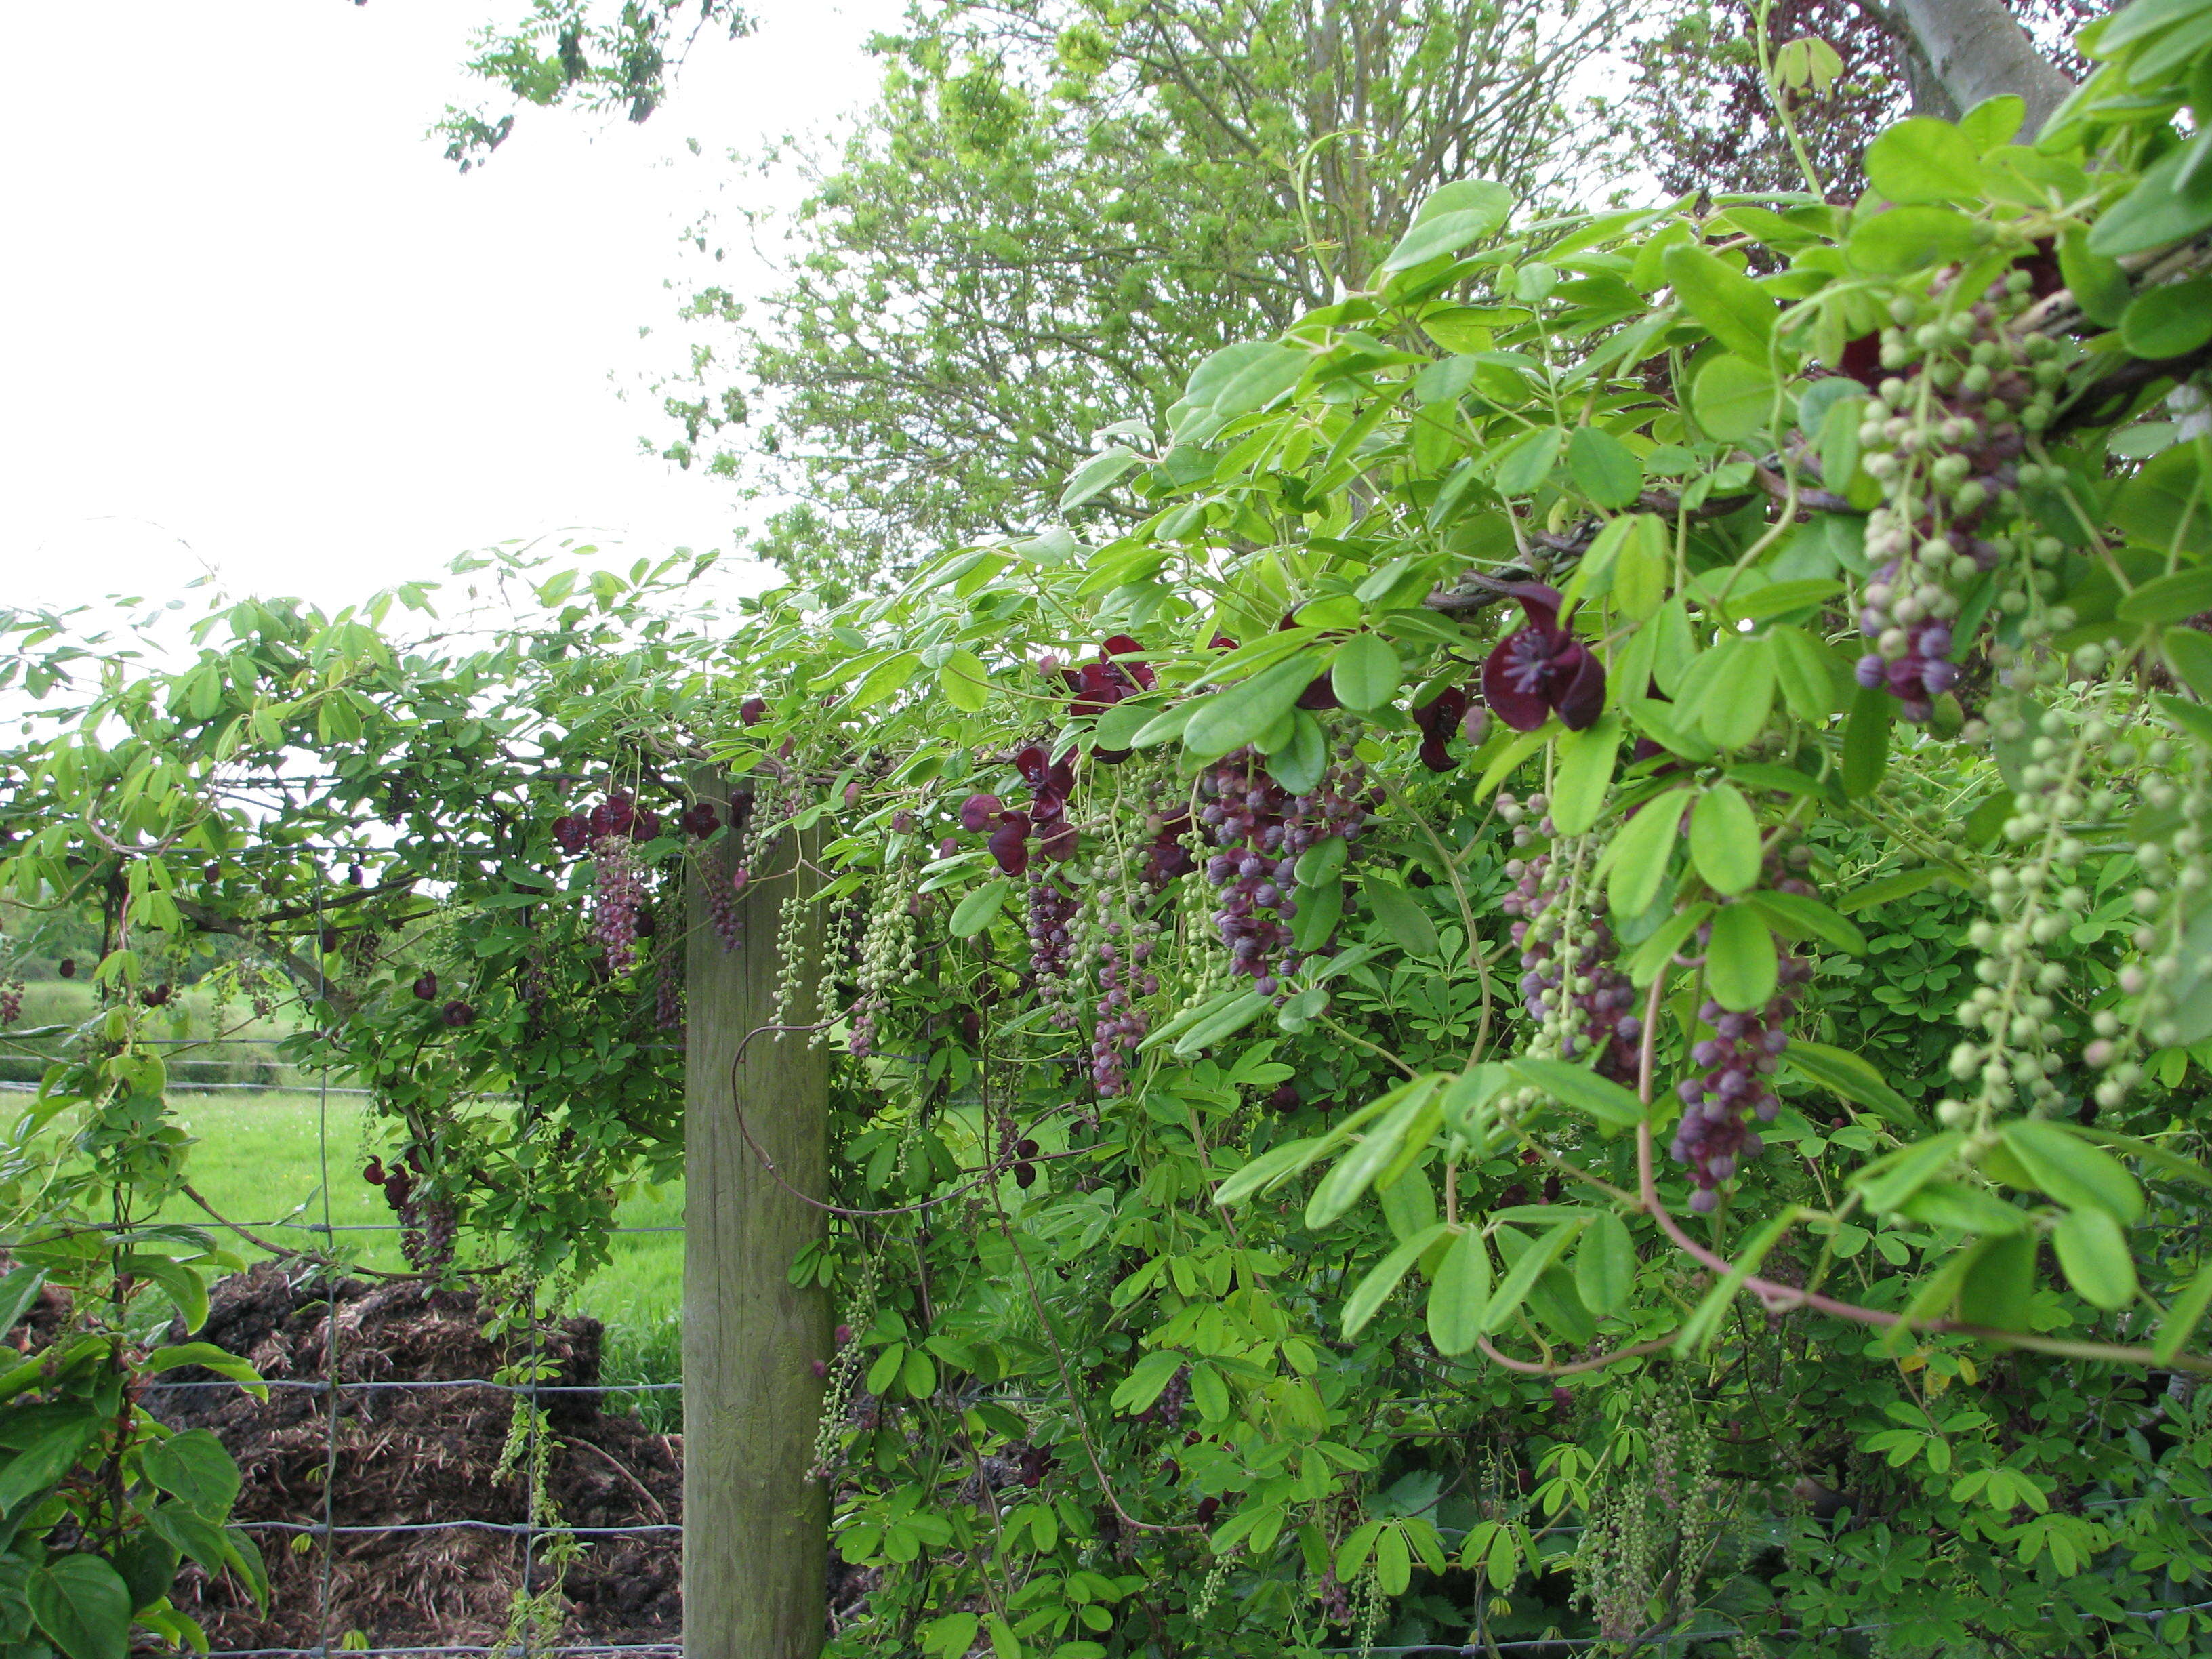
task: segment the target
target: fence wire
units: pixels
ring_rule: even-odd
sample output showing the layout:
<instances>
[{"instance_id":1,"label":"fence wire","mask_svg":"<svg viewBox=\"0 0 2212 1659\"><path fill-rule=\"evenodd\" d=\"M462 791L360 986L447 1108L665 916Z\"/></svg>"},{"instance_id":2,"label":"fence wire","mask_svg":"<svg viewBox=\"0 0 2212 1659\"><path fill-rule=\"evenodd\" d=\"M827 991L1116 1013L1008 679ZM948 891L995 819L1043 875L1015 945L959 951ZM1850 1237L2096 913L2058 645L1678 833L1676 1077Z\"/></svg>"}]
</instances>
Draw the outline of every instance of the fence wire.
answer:
<instances>
[{"instance_id":1,"label":"fence wire","mask_svg":"<svg viewBox=\"0 0 2212 1659\"><path fill-rule=\"evenodd\" d=\"M252 1385L223 1376L201 1380L149 1379L142 1389L146 1396L179 1396L252 1387L323 1396L321 1491L314 1520L239 1520L232 1524L271 1540L302 1539L319 1549L313 1645L210 1649L204 1659L397 1659L404 1656L497 1656L499 1659L684 1659L681 1641L561 1640L536 1606L540 1566L550 1540L682 1536L681 1521L621 1525L570 1524L551 1515L540 1483L542 1408L554 1396L593 1395L614 1404L629 1395L682 1394L683 1382L605 1381L577 1383L542 1381L543 1333L534 1291L521 1310L526 1336L520 1382L484 1376L344 1378L343 1269L335 1265L323 1277L320 1376L268 1378ZM526 1413L517 1471L523 1480L521 1522L475 1516L356 1523L337 1522L349 1478L349 1463L340 1456L343 1398L435 1389L487 1391L515 1399ZM359 1644L370 1632L349 1628L337 1601L337 1571L340 1540L444 1533L489 1534L513 1538L520 1548L517 1641ZM312 1069L271 1064L268 1070L292 1073L275 1081L193 1081L186 1073L177 1084L182 1094L307 1095L312 1097L319 1192L308 1200L319 1219L304 1220L300 1211L228 1225L279 1240L300 1239L302 1256L345 1235L399 1235L408 1231L401 1222L339 1222L333 1203L332 1102L365 1098L373 1091L336 1085L327 1062ZM164 1041L196 1048L266 1047L264 1039L234 1036ZM614 1236L682 1236L682 1224L617 1225ZM173 1074L190 1066L220 1068L230 1060L181 1059L171 1062ZM0 1080L0 1090L32 1091L35 1083Z\"/></svg>"}]
</instances>

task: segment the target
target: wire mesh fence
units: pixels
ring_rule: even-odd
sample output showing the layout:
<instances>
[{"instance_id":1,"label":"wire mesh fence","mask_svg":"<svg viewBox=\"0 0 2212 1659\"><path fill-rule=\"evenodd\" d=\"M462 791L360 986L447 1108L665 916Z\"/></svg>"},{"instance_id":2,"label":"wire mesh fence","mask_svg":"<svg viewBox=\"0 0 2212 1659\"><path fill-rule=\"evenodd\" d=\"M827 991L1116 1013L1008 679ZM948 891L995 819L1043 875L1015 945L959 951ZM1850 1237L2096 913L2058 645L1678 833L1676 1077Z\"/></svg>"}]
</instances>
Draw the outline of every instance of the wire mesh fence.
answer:
<instances>
[{"instance_id":1,"label":"wire mesh fence","mask_svg":"<svg viewBox=\"0 0 2212 1659\"><path fill-rule=\"evenodd\" d=\"M349 1154L338 1109L364 1100L371 1091L343 1085L325 1068L265 1081L195 1082L185 1061L173 1066L178 1099L188 1114L194 1097L312 1098L315 1193L268 1196L305 1199L304 1206L208 1222L249 1239L261 1272L276 1261L319 1311L313 1375L267 1376L253 1384L215 1375L152 1378L143 1389L149 1410L173 1418L197 1398L199 1418L216 1409L212 1395L236 1401L252 1389L313 1401L320 1479L292 1518L244 1514L234 1523L260 1541L265 1558L295 1551L312 1558L312 1608L272 1608L286 1623L312 1626L316 1638L292 1644L213 1645L210 1659L311 1659L337 1655L498 1655L535 1659L681 1659L681 1640L672 1629L657 1639L613 1639L564 1630L555 1598L545 1596L549 1551L565 1558L594 1540L647 1540L676 1553L684 1533L680 1514L612 1525L566 1518L545 1491L550 1415L568 1407L616 1413L647 1399L680 1402L682 1381L593 1376L574 1381L547 1376L544 1314L528 1289L507 1321L520 1338L508 1375L492 1375L480 1364L451 1374L362 1376L348 1343L374 1342L374 1334L349 1328L360 1288L346 1261L407 1230L401 1220L346 1220L333 1199ZM348 1429L375 1398L419 1398L432 1413L471 1396L499 1401L511 1425L509 1484L519 1484L519 1519L454 1511L428 1490L414 1497L415 1514L347 1519L354 1510L410 1503L409 1494L361 1490L375 1475L371 1459L349 1457L362 1437ZM378 1544L440 1534L504 1540L519 1559L512 1614L506 1632L473 1640L399 1632L382 1640L341 1604L341 1558L374 1556ZM614 1237L681 1237L682 1224L617 1224ZM174 1039L201 1050L243 1039ZM262 1255L270 1244L295 1249L289 1259ZM16 1079L0 1087L28 1091L39 1085Z\"/></svg>"}]
</instances>

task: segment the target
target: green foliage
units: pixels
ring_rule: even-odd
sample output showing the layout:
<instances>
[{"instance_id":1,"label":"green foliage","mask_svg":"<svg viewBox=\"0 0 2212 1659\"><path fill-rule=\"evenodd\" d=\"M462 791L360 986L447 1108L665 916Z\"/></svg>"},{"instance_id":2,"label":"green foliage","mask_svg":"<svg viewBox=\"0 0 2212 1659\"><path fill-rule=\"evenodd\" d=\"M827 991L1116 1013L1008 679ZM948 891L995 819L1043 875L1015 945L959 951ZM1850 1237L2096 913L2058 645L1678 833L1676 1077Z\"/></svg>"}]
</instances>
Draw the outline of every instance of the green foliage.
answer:
<instances>
[{"instance_id":1,"label":"green foliage","mask_svg":"<svg viewBox=\"0 0 2212 1659\"><path fill-rule=\"evenodd\" d=\"M635 1043L646 987L609 921L676 860L674 837L555 830L552 813L707 756L739 780L745 870L819 847L823 951L796 958L805 910L741 917L786 941L785 991L813 980L830 1027L757 1040L834 1042L835 1234L790 1267L842 1302L820 1439L842 1559L875 1574L832 1649L1108 1657L1574 1639L1619 1652L1695 1632L1808 1654L2186 1651L2212 1575L2199 1146L2212 952L2212 659L2181 611L2207 565L2191 365L2133 357L2126 318L2203 264L2193 245L2115 252L2103 227L2178 223L2179 102L2112 96L2112 70L2032 149L1998 106L1893 129L1870 170L1893 198L1547 216L1458 186L1366 246L1370 276L1267 338L1205 355L1152 428L1034 495L1075 514L943 551L901 583L842 599L792 586L695 630L617 583L477 652L391 647L360 619L234 609L198 662L165 676L25 622L21 672L43 695L77 673L100 690L21 748L7 814L10 894L102 908L104 1023L127 1024L156 961L228 925L296 957L343 886L312 851L394 815L370 862L430 933L344 981L298 963L327 1050L369 1075L437 1194L529 1267L596 1260L619 1182L669 1154L668 1085ZM179 1180L153 1060L125 1045L105 1093L51 1079L34 1109L77 1115L53 1189L71 1203ZM222 766L327 753L337 783L262 820L222 805ZM955 100L959 141L987 166L1042 107L1030 87L985 76ZM2131 65L2179 6L2142 0L2096 44ZM410 988L422 962L470 985L471 1019L448 1026ZM455 1103L513 1083L526 1103L510 1121ZM2094 313L2057 292L2069 265L2100 284ZM2143 76L2193 88L2200 51ZM1113 41L1082 35L1067 60L1112 63ZM594 895L556 847L590 842Z\"/></svg>"}]
</instances>

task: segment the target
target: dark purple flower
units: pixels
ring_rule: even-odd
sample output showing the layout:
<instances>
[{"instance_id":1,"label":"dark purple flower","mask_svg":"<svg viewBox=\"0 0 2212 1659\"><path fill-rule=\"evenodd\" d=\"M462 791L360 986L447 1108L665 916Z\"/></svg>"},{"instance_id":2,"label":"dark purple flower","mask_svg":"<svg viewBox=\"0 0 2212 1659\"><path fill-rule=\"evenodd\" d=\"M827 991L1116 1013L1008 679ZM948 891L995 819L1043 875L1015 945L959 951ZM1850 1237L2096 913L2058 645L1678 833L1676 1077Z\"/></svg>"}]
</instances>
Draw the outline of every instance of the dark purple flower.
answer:
<instances>
[{"instance_id":1,"label":"dark purple flower","mask_svg":"<svg viewBox=\"0 0 2212 1659\"><path fill-rule=\"evenodd\" d=\"M969 797L962 803L958 815L963 828L973 833L981 833L1003 809L1003 804L996 795L980 792Z\"/></svg>"},{"instance_id":2,"label":"dark purple flower","mask_svg":"<svg viewBox=\"0 0 2212 1659\"><path fill-rule=\"evenodd\" d=\"M1009 811L1001 815L1000 823L988 838L988 848L998 865L1007 874L1018 875L1025 872L1029 862L1028 840L1032 825L1030 817L1025 813Z\"/></svg>"},{"instance_id":3,"label":"dark purple flower","mask_svg":"<svg viewBox=\"0 0 2212 1659\"><path fill-rule=\"evenodd\" d=\"M1492 710L1510 726L1522 732L1538 729L1554 712L1569 730L1583 730L1595 723L1604 706L1605 672L1595 654L1559 623L1559 592L1547 585L1516 582L1500 588L1521 602L1528 620L1524 626L1504 638L1486 660L1481 677L1482 694Z\"/></svg>"},{"instance_id":4,"label":"dark purple flower","mask_svg":"<svg viewBox=\"0 0 2212 1659\"><path fill-rule=\"evenodd\" d=\"M1457 763L1449 754L1448 741L1468 712L1469 700L1466 692L1458 687L1448 687L1431 701L1413 711L1413 718L1424 733L1419 756L1429 769L1440 772L1452 769Z\"/></svg>"}]
</instances>

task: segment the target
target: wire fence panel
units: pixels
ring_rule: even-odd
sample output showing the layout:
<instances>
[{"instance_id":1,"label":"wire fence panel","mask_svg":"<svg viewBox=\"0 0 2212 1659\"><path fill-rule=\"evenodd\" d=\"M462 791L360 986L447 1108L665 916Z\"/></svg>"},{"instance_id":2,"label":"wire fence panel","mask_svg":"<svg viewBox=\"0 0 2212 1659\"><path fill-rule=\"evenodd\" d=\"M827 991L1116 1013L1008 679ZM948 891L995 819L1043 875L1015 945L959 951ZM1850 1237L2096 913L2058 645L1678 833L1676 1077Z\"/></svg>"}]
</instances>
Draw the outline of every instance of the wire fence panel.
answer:
<instances>
[{"instance_id":1,"label":"wire fence panel","mask_svg":"<svg viewBox=\"0 0 2212 1659\"><path fill-rule=\"evenodd\" d=\"M164 1419L207 1425L231 1441L247 1476L235 1525L257 1539L289 1598L262 1621L206 1585L216 1618L210 1659L331 1659L334 1655L494 1655L521 1659L683 1659L678 1620L640 1618L650 1629L626 1632L563 1598L596 1549L647 1550L666 1559L665 1602L672 1600L682 1535L679 1437L653 1433L621 1413L651 1400L681 1399L683 1382L605 1377L588 1327L551 1322L529 1289L516 1309L496 1309L471 1289L451 1296L444 1322L467 1331L469 1362L441 1374L442 1352L422 1352L363 1310L388 1306L395 1287L352 1277L328 1253L341 1238L368 1246L410 1231L405 1222L342 1220L333 1196L351 1157L339 1125L372 1091L340 1086L327 1067L264 1081L193 1080L191 1058L178 1059L178 1092L243 1100L281 1095L311 1121L318 1189L301 1212L222 1224L280 1254L219 1291L206 1336L217 1337L226 1306L250 1299L256 1274L282 1279L279 1313L299 1340L285 1345L257 1326L232 1347L267 1373L258 1385L191 1372L148 1380L145 1404ZM364 1613L362 1582L390 1579L392 1604L410 1613L409 1565L447 1539L514 1553L477 1561L503 1580L495 1618L374 1618ZM394 1466L475 1455L472 1482L393 1482ZM612 1514L574 1494L595 1472L637 1515ZM681 1238L682 1224L617 1225L615 1237ZM502 1484L513 1497L474 1509L453 1496ZM644 1469L623 1449L658 1443L665 1468ZM497 1313L514 1328L503 1346L483 1338L483 1324ZM222 1643L224 1623L238 1635L276 1637L265 1646ZM407 1285L416 1305L434 1309L441 1293ZM447 1434L458 1415L490 1433ZM219 1037L177 1046L268 1045ZM35 1083L3 1081L0 1088L29 1092Z\"/></svg>"}]
</instances>

